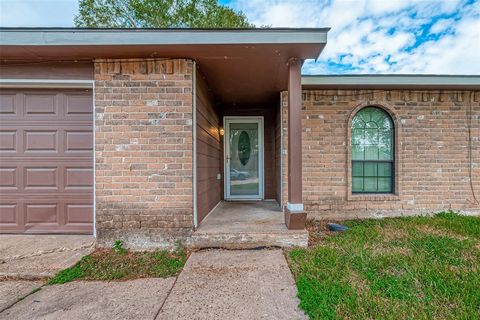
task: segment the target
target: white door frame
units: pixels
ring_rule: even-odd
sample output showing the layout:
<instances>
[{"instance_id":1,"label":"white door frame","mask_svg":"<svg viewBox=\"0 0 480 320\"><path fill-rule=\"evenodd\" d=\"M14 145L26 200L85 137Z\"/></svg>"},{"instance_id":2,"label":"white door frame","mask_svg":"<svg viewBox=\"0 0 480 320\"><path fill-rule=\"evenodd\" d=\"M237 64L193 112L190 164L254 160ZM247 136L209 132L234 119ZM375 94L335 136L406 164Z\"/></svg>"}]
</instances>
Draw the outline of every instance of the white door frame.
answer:
<instances>
[{"instance_id":1,"label":"white door frame","mask_svg":"<svg viewBox=\"0 0 480 320\"><path fill-rule=\"evenodd\" d=\"M223 126L225 131L224 144L224 194L224 200L264 200L264 116L225 116L223 119ZM230 195L230 163L227 159L227 155L229 155L230 151L229 137L230 133L230 123L258 123L259 125L258 137L259 147L259 162L258 166L259 172L259 193L257 196L245 195Z\"/></svg>"}]
</instances>

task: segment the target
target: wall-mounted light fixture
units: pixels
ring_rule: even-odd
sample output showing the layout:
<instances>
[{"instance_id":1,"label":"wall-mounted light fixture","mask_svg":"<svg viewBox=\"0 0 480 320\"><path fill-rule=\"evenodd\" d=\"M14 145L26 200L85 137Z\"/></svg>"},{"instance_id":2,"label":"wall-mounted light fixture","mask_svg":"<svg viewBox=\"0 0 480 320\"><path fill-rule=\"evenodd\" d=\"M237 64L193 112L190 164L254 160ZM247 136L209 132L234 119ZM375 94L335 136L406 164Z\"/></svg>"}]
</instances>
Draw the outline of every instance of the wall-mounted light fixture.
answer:
<instances>
[{"instance_id":1,"label":"wall-mounted light fixture","mask_svg":"<svg viewBox=\"0 0 480 320\"><path fill-rule=\"evenodd\" d=\"M223 136L225 132L223 127L219 127L218 131L221 136Z\"/></svg>"}]
</instances>

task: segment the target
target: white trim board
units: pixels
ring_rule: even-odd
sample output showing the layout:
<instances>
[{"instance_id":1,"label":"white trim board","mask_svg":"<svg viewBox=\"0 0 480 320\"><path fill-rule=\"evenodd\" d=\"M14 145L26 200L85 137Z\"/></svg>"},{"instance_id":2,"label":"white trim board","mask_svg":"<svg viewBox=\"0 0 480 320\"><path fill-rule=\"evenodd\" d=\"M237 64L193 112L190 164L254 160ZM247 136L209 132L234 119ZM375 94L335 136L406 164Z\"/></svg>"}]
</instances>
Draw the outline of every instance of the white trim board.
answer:
<instances>
[{"instance_id":1,"label":"white trim board","mask_svg":"<svg viewBox=\"0 0 480 320\"><path fill-rule=\"evenodd\" d=\"M198 219L198 210L197 205L198 207L197 190L197 155L196 157L197 149L196 143L197 141L197 136L196 125L197 121L196 116L196 111L197 107L196 100L197 96L196 91L196 78L197 70L195 61L193 61L192 90L192 129L193 153L192 157L193 161L193 193L193 222L195 230L199 226Z\"/></svg>"},{"instance_id":2,"label":"white trim board","mask_svg":"<svg viewBox=\"0 0 480 320\"><path fill-rule=\"evenodd\" d=\"M86 80L64 79L0 79L0 88L53 88L57 89L66 88L83 88L90 89L94 87L94 80Z\"/></svg>"}]
</instances>

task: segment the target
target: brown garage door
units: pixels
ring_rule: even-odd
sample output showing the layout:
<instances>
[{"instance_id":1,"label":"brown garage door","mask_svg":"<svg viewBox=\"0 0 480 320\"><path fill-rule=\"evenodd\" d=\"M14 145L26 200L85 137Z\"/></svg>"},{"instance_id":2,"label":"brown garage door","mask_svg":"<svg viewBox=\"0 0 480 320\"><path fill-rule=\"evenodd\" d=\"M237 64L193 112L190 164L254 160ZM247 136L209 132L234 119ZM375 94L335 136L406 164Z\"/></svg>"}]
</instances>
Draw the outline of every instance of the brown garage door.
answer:
<instances>
[{"instance_id":1,"label":"brown garage door","mask_svg":"<svg viewBox=\"0 0 480 320\"><path fill-rule=\"evenodd\" d=\"M1 89L0 94L0 233L92 233L93 213L93 102L91 90L50 90Z\"/></svg>"}]
</instances>

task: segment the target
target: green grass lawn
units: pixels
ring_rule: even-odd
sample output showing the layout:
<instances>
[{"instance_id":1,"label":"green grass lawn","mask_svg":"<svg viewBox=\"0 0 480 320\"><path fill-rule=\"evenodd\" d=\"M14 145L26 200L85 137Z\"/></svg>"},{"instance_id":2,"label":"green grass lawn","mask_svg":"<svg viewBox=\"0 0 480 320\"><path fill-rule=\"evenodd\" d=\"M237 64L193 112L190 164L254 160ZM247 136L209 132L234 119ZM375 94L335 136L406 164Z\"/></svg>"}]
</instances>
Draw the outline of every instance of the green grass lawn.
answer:
<instances>
[{"instance_id":1,"label":"green grass lawn","mask_svg":"<svg viewBox=\"0 0 480 320\"><path fill-rule=\"evenodd\" d=\"M328 234L316 239L314 230L311 231L317 242L307 249L295 249L287 252L287 259L296 280L301 307L311 319L480 319L480 218L463 216L449 212L437 214L433 217L392 218L380 220L346 221L351 230L343 233Z\"/></svg>"},{"instance_id":2,"label":"green grass lawn","mask_svg":"<svg viewBox=\"0 0 480 320\"><path fill-rule=\"evenodd\" d=\"M184 249L179 249L174 252L163 251L141 252L132 252L124 249L121 244L111 249L99 249L89 255L85 256L77 263L73 267L63 270L49 280L48 284L61 284L75 280L126 280L140 278L153 277L162 278L176 276L182 269L186 261L186 253Z\"/></svg>"}]
</instances>

